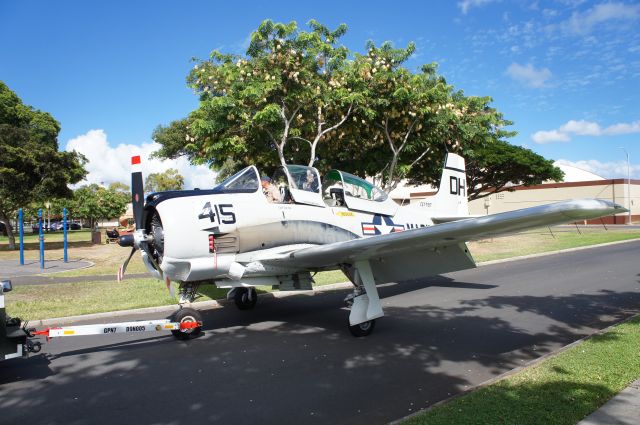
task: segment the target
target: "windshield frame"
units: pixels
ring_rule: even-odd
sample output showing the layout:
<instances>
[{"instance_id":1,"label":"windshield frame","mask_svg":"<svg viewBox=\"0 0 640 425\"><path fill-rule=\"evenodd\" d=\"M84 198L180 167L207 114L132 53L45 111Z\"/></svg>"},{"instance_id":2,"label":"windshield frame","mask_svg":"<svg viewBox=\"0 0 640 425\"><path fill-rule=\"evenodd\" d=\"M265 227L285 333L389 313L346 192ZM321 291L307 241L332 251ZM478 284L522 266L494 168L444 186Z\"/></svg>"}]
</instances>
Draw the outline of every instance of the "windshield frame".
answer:
<instances>
[{"instance_id":1,"label":"windshield frame","mask_svg":"<svg viewBox=\"0 0 640 425\"><path fill-rule=\"evenodd\" d=\"M253 193L257 192L260 188L260 176L255 166L248 166L229 177L219 184L212 189L217 193ZM255 178L255 188L249 188L229 189L228 186L234 183L250 170L252 171Z\"/></svg>"}]
</instances>

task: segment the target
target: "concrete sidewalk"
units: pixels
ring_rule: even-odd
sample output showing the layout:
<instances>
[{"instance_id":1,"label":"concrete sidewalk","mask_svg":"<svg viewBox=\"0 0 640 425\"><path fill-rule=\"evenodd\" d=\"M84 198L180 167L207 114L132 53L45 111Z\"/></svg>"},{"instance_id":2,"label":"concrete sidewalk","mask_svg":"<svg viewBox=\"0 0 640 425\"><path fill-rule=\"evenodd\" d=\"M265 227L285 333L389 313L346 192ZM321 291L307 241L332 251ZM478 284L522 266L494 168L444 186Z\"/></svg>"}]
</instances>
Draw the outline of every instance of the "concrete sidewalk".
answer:
<instances>
[{"instance_id":1,"label":"concrete sidewalk","mask_svg":"<svg viewBox=\"0 0 640 425\"><path fill-rule=\"evenodd\" d=\"M19 260L0 260L0 278L6 279L21 276L32 276L40 274L47 274L78 269L89 267L93 265L91 262L82 260L70 260L66 263L62 260L51 260L45 261L45 265L44 269L40 268L40 262L37 260L25 259L25 264L21 266Z\"/></svg>"},{"instance_id":2,"label":"concrete sidewalk","mask_svg":"<svg viewBox=\"0 0 640 425\"><path fill-rule=\"evenodd\" d=\"M599 409L577 424L579 425L638 425L640 422L640 380L637 380L617 395L615 396Z\"/></svg>"}]
</instances>

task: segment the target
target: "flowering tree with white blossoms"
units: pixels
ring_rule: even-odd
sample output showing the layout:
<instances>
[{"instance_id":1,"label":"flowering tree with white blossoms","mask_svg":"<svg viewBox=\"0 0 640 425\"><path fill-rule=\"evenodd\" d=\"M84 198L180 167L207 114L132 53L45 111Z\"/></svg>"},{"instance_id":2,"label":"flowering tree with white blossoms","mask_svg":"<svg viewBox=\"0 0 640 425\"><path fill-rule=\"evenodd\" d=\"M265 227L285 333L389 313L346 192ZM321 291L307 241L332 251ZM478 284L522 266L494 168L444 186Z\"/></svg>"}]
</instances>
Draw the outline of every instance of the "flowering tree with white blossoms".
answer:
<instances>
[{"instance_id":1,"label":"flowering tree with white blossoms","mask_svg":"<svg viewBox=\"0 0 640 425\"><path fill-rule=\"evenodd\" d=\"M200 107L191 113L185 126L187 143L183 149L219 167L224 159L232 158L238 162L254 162L258 165L271 166L277 163L284 165L290 160L305 162L312 166L316 160L318 145L345 122L361 100L361 96L353 89L347 59L348 50L336 44L347 28L343 24L333 31L314 21L309 22L311 32L300 31L295 22L287 24L274 23L267 19L253 34L246 56L229 55L214 51L209 60L198 60L188 78L189 84L200 96Z\"/></svg>"},{"instance_id":2,"label":"flowering tree with white blossoms","mask_svg":"<svg viewBox=\"0 0 640 425\"><path fill-rule=\"evenodd\" d=\"M490 105L492 98L465 96L462 91L455 91L437 71L436 63L424 65L415 74L404 66L416 51L413 42L405 48L395 48L388 42L378 46L368 41L366 55L354 54L338 43L348 28L343 24L332 30L313 20L308 23L310 31L301 31L295 22L285 24L264 20L251 36L251 41L245 55L224 54L215 50L207 60L197 60L188 77L188 82L200 99L200 106L186 118L156 129L152 138L162 146L155 155L162 158L188 157L194 164L208 164L223 177L250 163L265 168L292 163L306 163L325 171L330 168L337 168L363 176L373 176L386 191L393 190L403 178L418 184L427 183L438 184L445 152L456 152L465 156L470 173L467 186L507 190L507 183L531 184L559 176L557 170L543 158L504 141L516 134L503 129L512 123ZM508 168L500 158L507 156L514 165Z\"/></svg>"}]
</instances>

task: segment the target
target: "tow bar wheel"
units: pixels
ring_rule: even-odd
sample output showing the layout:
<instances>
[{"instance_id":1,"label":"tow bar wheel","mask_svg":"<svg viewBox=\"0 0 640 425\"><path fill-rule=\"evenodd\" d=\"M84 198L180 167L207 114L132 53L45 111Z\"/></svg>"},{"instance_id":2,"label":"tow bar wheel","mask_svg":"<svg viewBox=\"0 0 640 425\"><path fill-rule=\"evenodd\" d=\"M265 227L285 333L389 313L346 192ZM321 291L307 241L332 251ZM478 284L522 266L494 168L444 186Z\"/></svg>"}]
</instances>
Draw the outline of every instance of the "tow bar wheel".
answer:
<instances>
[{"instance_id":1,"label":"tow bar wheel","mask_svg":"<svg viewBox=\"0 0 640 425\"><path fill-rule=\"evenodd\" d=\"M202 323L202 317L199 311L192 308L180 308L171 318L172 322L185 323ZM202 333L202 326L198 326L189 329L171 330L173 336L180 340L187 340L196 337Z\"/></svg>"}]
</instances>

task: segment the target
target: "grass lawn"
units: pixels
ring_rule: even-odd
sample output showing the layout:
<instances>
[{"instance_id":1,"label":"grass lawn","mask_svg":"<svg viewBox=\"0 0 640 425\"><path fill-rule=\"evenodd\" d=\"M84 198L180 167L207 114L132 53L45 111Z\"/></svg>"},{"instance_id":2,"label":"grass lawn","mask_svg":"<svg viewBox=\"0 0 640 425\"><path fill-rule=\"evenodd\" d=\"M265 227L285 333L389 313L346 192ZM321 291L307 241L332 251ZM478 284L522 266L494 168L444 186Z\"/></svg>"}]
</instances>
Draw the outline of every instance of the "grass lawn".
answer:
<instances>
[{"instance_id":1,"label":"grass lawn","mask_svg":"<svg viewBox=\"0 0 640 425\"><path fill-rule=\"evenodd\" d=\"M470 251L477 262L495 260L572 248L640 238L640 230L615 227L606 230L602 227L595 227L581 228L579 233L575 227L561 227L550 230L546 229L540 229L503 237L483 240L468 243Z\"/></svg>"},{"instance_id":2,"label":"grass lawn","mask_svg":"<svg viewBox=\"0 0 640 425\"><path fill-rule=\"evenodd\" d=\"M537 364L488 386L469 393L430 410L403 423L407 425L427 424L432 425L477 424L516 424L573 425L594 411L640 376L640 316L630 321L616 326L606 333L595 336Z\"/></svg>"}]
</instances>

